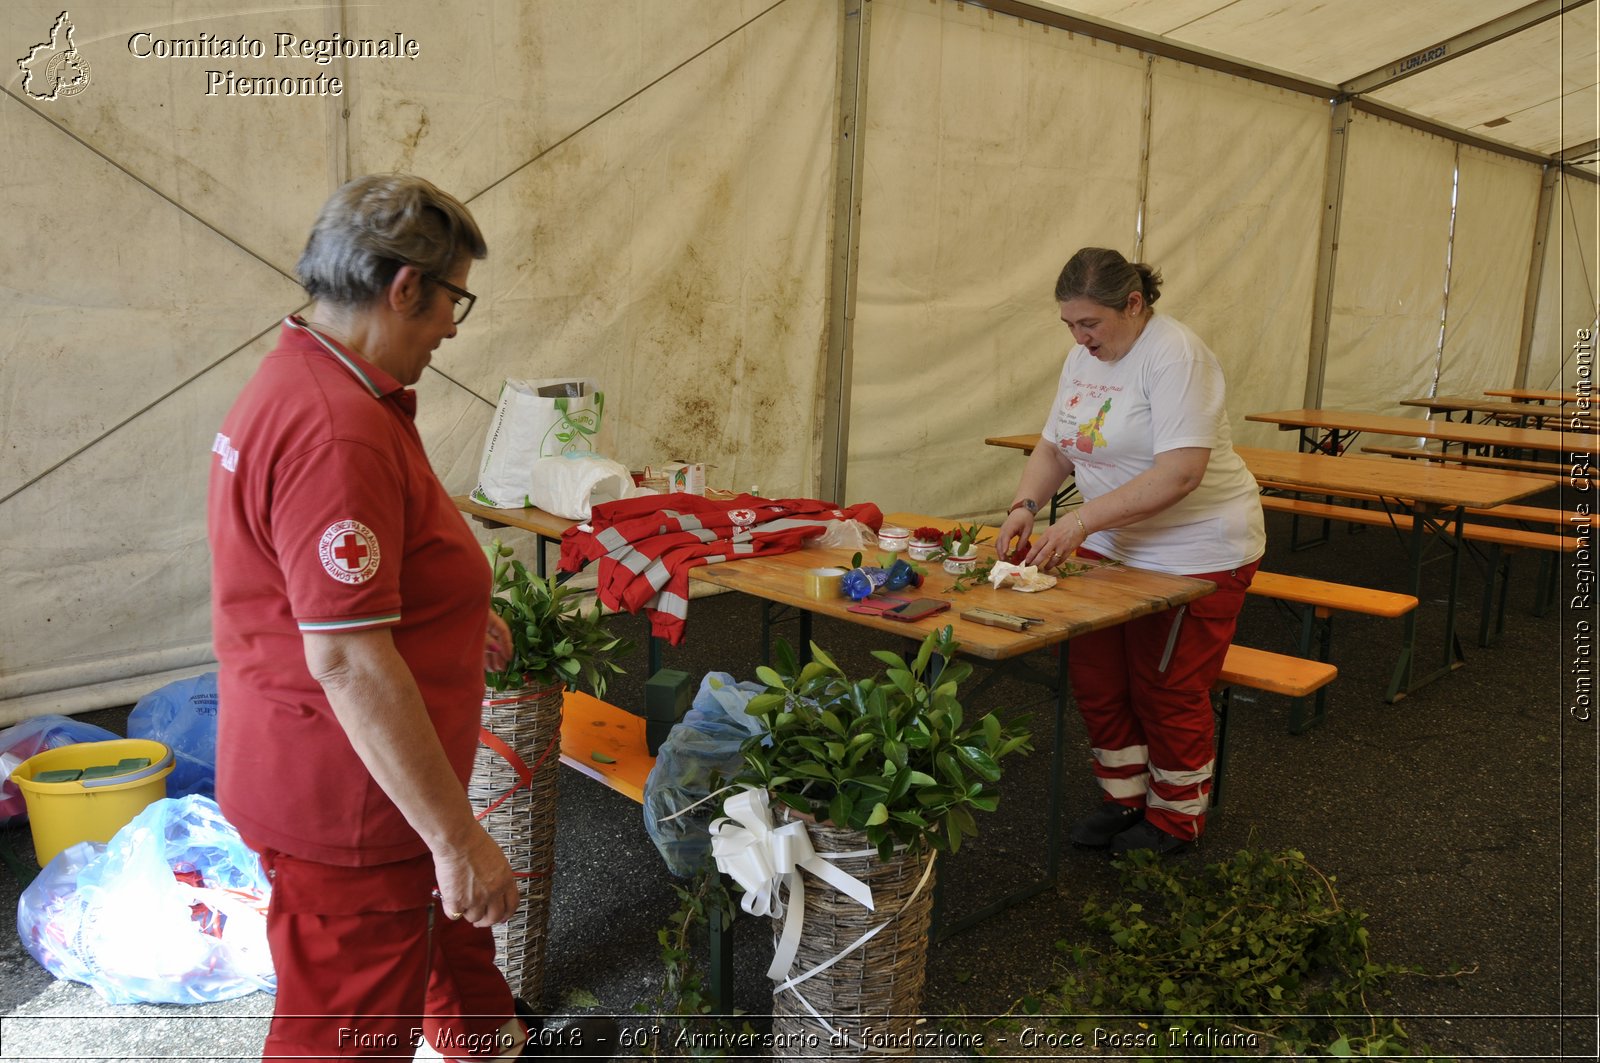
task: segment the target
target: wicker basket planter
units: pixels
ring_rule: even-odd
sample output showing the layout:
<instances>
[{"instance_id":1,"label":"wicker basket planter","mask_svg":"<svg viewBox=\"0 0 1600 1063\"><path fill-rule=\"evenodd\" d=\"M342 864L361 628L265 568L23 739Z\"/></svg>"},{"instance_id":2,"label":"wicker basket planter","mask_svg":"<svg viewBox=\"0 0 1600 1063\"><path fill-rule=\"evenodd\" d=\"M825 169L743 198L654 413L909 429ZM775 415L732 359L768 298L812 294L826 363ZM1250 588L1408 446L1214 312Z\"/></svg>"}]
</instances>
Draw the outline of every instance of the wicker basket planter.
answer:
<instances>
[{"instance_id":1,"label":"wicker basket planter","mask_svg":"<svg viewBox=\"0 0 1600 1063\"><path fill-rule=\"evenodd\" d=\"M469 797L488 834L500 845L519 880L522 900L513 918L495 927L496 961L515 995L537 1006L542 994L545 948L553 878L560 735L564 687L557 685L541 688L487 692L483 702L483 732L468 789Z\"/></svg>"},{"instance_id":2,"label":"wicker basket planter","mask_svg":"<svg viewBox=\"0 0 1600 1063\"><path fill-rule=\"evenodd\" d=\"M934 850L923 848L915 854L901 848L890 861L881 861L863 831L813 824L807 828L817 853L867 853L829 862L870 887L875 909L868 910L848 896L813 878L805 883L801 940L790 978L798 977L838 956L877 926L884 925L869 941L791 989L778 989L773 1001L773 1043L791 1048L773 1052L776 1059L861 1058L913 1057L916 1053L912 1046L913 1018L921 1012L932 911ZM772 919L775 947L782 929L783 918ZM806 1004L828 1022L826 1027L811 1014ZM864 1041L860 1035L866 1026L873 1031Z\"/></svg>"}]
</instances>

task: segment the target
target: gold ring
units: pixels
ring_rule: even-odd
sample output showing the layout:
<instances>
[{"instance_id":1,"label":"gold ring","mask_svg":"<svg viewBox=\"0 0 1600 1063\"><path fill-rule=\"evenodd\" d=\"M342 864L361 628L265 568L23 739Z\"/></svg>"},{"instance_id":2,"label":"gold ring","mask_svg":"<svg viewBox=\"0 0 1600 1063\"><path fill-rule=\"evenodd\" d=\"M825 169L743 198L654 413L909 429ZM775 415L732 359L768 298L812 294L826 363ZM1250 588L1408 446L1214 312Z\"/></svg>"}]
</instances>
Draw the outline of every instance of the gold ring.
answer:
<instances>
[{"instance_id":1,"label":"gold ring","mask_svg":"<svg viewBox=\"0 0 1600 1063\"><path fill-rule=\"evenodd\" d=\"M459 920L463 917L464 913L460 912L453 913L447 913L447 917L452 921Z\"/></svg>"}]
</instances>

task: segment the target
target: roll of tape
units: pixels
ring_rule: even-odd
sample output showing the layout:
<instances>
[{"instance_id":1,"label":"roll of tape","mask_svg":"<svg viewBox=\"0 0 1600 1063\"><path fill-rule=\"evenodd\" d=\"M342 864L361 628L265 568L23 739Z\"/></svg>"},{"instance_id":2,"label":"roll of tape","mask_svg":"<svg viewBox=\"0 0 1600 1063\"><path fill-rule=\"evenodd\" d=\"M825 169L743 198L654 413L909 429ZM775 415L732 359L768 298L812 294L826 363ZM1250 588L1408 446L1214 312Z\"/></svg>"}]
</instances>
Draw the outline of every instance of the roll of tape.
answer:
<instances>
[{"instance_id":1,"label":"roll of tape","mask_svg":"<svg viewBox=\"0 0 1600 1063\"><path fill-rule=\"evenodd\" d=\"M843 568L830 567L810 569L805 575L807 596L813 599L822 600L839 597L842 593L841 582L845 572Z\"/></svg>"}]
</instances>

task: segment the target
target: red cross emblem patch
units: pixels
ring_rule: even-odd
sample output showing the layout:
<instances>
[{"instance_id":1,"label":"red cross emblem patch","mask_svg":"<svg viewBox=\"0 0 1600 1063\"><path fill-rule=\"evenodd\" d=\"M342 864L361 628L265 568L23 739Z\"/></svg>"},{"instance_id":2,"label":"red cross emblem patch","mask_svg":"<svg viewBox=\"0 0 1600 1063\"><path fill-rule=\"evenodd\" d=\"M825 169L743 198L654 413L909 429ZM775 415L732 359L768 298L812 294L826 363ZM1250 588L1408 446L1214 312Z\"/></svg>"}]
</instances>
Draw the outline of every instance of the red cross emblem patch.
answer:
<instances>
[{"instance_id":1,"label":"red cross emblem patch","mask_svg":"<svg viewBox=\"0 0 1600 1063\"><path fill-rule=\"evenodd\" d=\"M376 535L364 525L354 520L342 520L330 525L321 536L318 549L319 558L325 570L332 578L347 584L364 583L374 575L379 567L381 551Z\"/></svg>"},{"instance_id":2,"label":"red cross emblem patch","mask_svg":"<svg viewBox=\"0 0 1600 1063\"><path fill-rule=\"evenodd\" d=\"M751 509L734 509L729 512L729 519L738 527L743 528L755 524L758 514Z\"/></svg>"}]
</instances>

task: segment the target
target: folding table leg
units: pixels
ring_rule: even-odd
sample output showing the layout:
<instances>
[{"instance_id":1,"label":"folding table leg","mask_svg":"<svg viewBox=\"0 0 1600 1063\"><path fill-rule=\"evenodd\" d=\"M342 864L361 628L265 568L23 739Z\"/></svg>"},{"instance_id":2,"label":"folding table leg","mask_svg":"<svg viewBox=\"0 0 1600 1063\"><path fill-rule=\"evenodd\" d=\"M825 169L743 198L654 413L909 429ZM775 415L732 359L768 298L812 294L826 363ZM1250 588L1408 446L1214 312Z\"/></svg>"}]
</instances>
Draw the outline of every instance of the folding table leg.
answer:
<instances>
[{"instance_id":1,"label":"folding table leg","mask_svg":"<svg viewBox=\"0 0 1600 1063\"><path fill-rule=\"evenodd\" d=\"M719 905L708 912L709 964L708 980L713 1013L733 1014L732 978L734 969L733 954L733 921L725 922L726 914Z\"/></svg>"}]
</instances>

